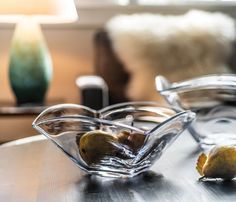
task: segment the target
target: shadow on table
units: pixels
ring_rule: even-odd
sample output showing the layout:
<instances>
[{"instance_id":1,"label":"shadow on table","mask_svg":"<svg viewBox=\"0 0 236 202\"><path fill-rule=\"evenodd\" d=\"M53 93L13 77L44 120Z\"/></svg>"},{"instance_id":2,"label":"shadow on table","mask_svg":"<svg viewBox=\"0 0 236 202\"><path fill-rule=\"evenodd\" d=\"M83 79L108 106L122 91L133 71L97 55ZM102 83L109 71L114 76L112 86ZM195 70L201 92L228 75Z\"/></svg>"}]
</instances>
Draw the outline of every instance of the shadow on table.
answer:
<instances>
[{"instance_id":1,"label":"shadow on table","mask_svg":"<svg viewBox=\"0 0 236 202\"><path fill-rule=\"evenodd\" d=\"M204 150L198 145L196 145L193 150L189 153L188 157L192 157L199 156L199 154L204 152Z\"/></svg>"},{"instance_id":2,"label":"shadow on table","mask_svg":"<svg viewBox=\"0 0 236 202\"><path fill-rule=\"evenodd\" d=\"M177 187L167 180L161 175L151 171L146 172L133 178L123 179L119 179L105 178L89 175L84 176L81 180L77 183L80 195L80 199L84 201L114 201L112 200L121 201L155 201L158 199L161 201L166 198L165 194L169 192L169 195L178 195L180 191L178 187Z\"/></svg>"},{"instance_id":3,"label":"shadow on table","mask_svg":"<svg viewBox=\"0 0 236 202\"><path fill-rule=\"evenodd\" d=\"M236 188L236 181L234 180L229 181L231 180L226 181L222 180L214 180L210 181L200 181L199 184L203 186L206 190L211 192L221 197L228 196L231 194L235 196Z\"/></svg>"}]
</instances>

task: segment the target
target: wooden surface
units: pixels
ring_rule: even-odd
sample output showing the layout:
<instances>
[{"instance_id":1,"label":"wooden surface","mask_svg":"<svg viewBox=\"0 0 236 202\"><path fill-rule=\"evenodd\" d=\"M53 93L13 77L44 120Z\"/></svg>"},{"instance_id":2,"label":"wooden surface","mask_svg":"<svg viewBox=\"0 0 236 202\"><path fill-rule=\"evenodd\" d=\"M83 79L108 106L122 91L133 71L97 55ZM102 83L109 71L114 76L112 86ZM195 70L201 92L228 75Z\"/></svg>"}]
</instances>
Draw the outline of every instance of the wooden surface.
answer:
<instances>
[{"instance_id":1,"label":"wooden surface","mask_svg":"<svg viewBox=\"0 0 236 202\"><path fill-rule=\"evenodd\" d=\"M45 103L45 105L35 105L27 104L19 106L15 105L14 103L6 102L0 102L0 117L6 116L7 117L14 116L18 116L19 117L20 115L24 116L28 116L35 115L35 116L39 115L42 111L51 106L65 102L64 99L59 99L55 100L51 100L50 102Z\"/></svg>"},{"instance_id":2,"label":"wooden surface","mask_svg":"<svg viewBox=\"0 0 236 202\"><path fill-rule=\"evenodd\" d=\"M32 124L33 120L38 116L36 115L29 115L25 116L21 115L15 116L1 116L0 114L0 144L6 142L14 140L21 138L23 138L35 135L37 134L37 131L36 130L32 128Z\"/></svg>"},{"instance_id":3,"label":"wooden surface","mask_svg":"<svg viewBox=\"0 0 236 202\"><path fill-rule=\"evenodd\" d=\"M0 102L0 144L3 143L10 141L35 135L37 134L36 130L32 128L32 123L37 116L45 109L50 106L61 103L65 103L63 99L59 99L55 100L50 100L50 102L47 102L45 106L29 106L31 105L23 106L15 106L14 103L4 102Z\"/></svg>"},{"instance_id":4,"label":"wooden surface","mask_svg":"<svg viewBox=\"0 0 236 202\"><path fill-rule=\"evenodd\" d=\"M6 142L14 140L31 136L32 136L38 133L31 127L33 120L47 107L45 106L28 106L20 107L16 106L12 103L4 103L0 102L0 144Z\"/></svg>"},{"instance_id":5,"label":"wooden surface","mask_svg":"<svg viewBox=\"0 0 236 202\"><path fill-rule=\"evenodd\" d=\"M174 202L195 202L236 201L236 181L227 182L219 181L201 182L197 180L199 176L195 169L195 163L199 152L196 145L188 133L184 133L165 153L159 161L157 161L150 171L131 179L109 179L87 175L75 166L73 162L65 157L63 153L50 142L46 140L39 140L29 143L30 139L24 144L20 141L6 145L0 146L0 202L14 201L21 202L35 201L42 202L71 202L96 201L100 202L113 201L130 201L146 202L158 201L163 202L167 201Z\"/></svg>"}]
</instances>

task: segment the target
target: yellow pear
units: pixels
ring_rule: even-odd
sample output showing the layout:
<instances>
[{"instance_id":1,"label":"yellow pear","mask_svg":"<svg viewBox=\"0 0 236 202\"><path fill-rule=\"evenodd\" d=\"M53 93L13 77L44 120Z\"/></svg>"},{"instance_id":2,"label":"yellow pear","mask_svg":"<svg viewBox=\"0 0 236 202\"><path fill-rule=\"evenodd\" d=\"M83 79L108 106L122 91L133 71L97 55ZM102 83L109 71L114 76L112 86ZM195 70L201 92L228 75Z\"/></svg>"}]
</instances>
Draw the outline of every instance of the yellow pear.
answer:
<instances>
[{"instance_id":1,"label":"yellow pear","mask_svg":"<svg viewBox=\"0 0 236 202\"><path fill-rule=\"evenodd\" d=\"M199 156L196 168L201 176L203 177L201 178L214 178L231 179L235 177L236 175L236 148L232 146L223 146L219 147L216 147L211 150L208 155L202 154Z\"/></svg>"}]
</instances>

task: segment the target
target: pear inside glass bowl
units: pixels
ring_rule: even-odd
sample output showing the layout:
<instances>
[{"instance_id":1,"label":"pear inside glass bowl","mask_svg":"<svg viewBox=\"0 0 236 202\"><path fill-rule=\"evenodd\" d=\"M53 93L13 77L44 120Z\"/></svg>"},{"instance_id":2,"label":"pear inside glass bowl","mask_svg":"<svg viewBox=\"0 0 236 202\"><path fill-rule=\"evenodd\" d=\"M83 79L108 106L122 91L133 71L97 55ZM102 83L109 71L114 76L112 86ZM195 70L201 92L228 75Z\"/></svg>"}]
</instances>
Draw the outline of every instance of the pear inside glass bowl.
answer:
<instances>
[{"instance_id":1,"label":"pear inside glass bowl","mask_svg":"<svg viewBox=\"0 0 236 202\"><path fill-rule=\"evenodd\" d=\"M95 111L86 107L80 105L68 104L57 105L49 108L40 114L33 123L33 127L52 141L72 160L83 170L91 174L96 174L104 176L117 177L132 177L150 168L155 162L161 156L163 152L194 119L195 114L189 111L178 111L168 108L162 107L156 103L138 102L140 103L128 103L112 106L99 111Z\"/></svg>"}]
</instances>

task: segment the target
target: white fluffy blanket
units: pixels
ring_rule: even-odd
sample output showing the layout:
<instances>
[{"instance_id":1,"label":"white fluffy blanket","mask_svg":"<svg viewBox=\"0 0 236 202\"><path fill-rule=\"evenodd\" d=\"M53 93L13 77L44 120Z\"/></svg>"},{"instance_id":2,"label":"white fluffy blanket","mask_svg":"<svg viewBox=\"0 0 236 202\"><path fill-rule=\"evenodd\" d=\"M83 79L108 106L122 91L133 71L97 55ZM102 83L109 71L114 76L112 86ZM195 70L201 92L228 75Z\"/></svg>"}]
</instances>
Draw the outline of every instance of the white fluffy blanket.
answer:
<instances>
[{"instance_id":1,"label":"white fluffy blanket","mask_svg":"<svg viewBox=\"0 0 236 202\"><path fill-rule=\"evenodd\" d=\"M154 81L155 76L159 74L166 76L171 81L178 81L200 75L212 73L224 73L228 72L226 62L232 50L232 43L235 39L235 24L232 18L220 13L212 13L194 10L183 15L177 16L167 16L151 14L143 14L123 15L112 18L107 24L106 28L112 41L113 47L120 59L121 59L132 76L127 91L127 95L134 100L158 100L158 95L155 90Z\"/></svg>"}]
</instances>

